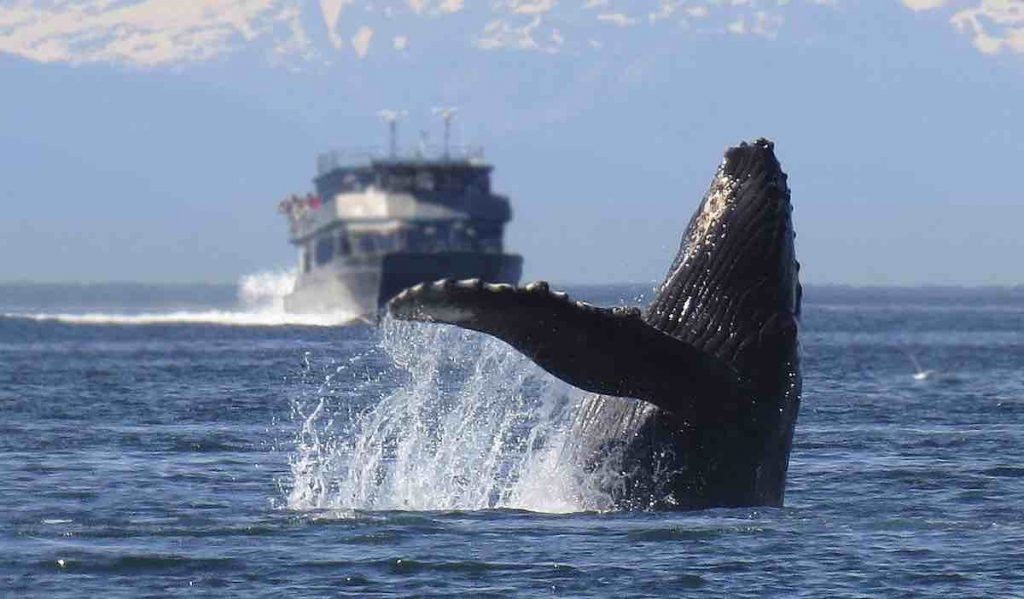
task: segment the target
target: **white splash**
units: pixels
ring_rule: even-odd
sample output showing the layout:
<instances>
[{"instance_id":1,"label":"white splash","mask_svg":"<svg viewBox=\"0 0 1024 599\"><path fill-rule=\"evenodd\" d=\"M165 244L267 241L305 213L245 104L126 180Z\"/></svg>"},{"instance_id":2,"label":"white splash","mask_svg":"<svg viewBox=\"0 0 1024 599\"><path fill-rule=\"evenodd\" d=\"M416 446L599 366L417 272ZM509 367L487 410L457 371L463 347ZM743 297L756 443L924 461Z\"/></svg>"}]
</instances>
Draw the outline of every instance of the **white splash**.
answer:
<instances>
[{"instance_id":1,"label":"white splash","mask_svg":"<svg viewBox=\"0 0 1024 599\"><path fill-rule=\"evenodd\" d=\"M326 510L345 513L351 510L465 510L504 508L558 513L600 508L605 498L591 498L577 466L561 458L572 422L585 396L546 374L508 346L485 336L447 327L399 323L385 318L380 349L397 367L374 376L356 375L367 357L359 356L327 376L316 392L293 401L293 416L298 426L287 489L287 507L296 510Z\"/></svg>"},{"instance_id":2,"label":"white splash","mask_svg":"<svg viewBox=\"0 0 1024 599\"><path fill-rule=\"evenodd\" d=\"M207 324L231 326L337 326L351 322L356 319L350 316L264 313L211 310L207 311L177 311L157 313L120 314L113 313L53 314L4 314L4 316L40 321L48 321L86 325L143 325L166 324Z\"/></svg>"},{"instance_id":3,"label":"white splash","mask_svg":"<svg viewBox=\"0 0 1024 599\"><path fill-rule=\"evenodd\" d=\"M915 373L912 375L914 380L919 381L929 380L937 371L929 369L924 369L914 355L907 350L903 350L912 363L915 369Z\"/></svg>"},{"instance_id":4,"label":"white splash","mask_svg":"<svg viewBox=\"0 0 1024 599\"><path fill-rule=\"evenodd\" d=\"M87 325L142 325L165 324L208 324L234 326L335 326L354 322L358 317L355 312L336 312L316 314L292 314L284 310L283 297L293 289L296 275L294 271L269 271L244 276L240 279L238 289L239 309L179 310L134 312L32 313L4 313L4 317Z\"/></svg>"},{"instance_id":5,"label":"white splash","mask_svg":"<svg viewBox=\"0 0 1024 599\"><path fill-rule=\"evenodd\" d=\"M284 312L284 306L283 297L293 290L297 273L293 270L278 270L276 271L266 271L243 276L239 282L238 297L241 304L247 311L256 312Z\"/></svg>"}]
</instances>

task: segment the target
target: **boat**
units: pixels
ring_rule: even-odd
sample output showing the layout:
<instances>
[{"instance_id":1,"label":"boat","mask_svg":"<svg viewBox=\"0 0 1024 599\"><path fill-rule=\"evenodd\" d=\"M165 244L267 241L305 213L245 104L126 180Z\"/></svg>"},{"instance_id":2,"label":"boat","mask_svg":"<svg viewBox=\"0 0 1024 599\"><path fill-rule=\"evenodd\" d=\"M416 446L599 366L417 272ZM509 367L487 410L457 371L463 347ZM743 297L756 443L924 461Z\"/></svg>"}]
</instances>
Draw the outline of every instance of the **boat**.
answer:
<instances>
[{"instance_id":1,"label":"boat","mask_svg":"<svg viewBox=\"0 0 1024 599\"><path fill-rule=\"evenodd\" d=\"M387 301L409 286L444 278L475 279L496 283L517 284L522 272L522 256L505 252L504 231L512 216L509 198L491 190L492 165L485 162L480 148L450 147L448 143L436 150L422 144L413 151L402 153L395 147L393 122L392 139L388 153L377 150L333 150L318 156L314 193L293 195L280 203L278 210L288 218L290 243L298 249L298 271L293 290L282 299L287 313L346 313L365 318L375 318Z\"/></svg>"}]
</instances>

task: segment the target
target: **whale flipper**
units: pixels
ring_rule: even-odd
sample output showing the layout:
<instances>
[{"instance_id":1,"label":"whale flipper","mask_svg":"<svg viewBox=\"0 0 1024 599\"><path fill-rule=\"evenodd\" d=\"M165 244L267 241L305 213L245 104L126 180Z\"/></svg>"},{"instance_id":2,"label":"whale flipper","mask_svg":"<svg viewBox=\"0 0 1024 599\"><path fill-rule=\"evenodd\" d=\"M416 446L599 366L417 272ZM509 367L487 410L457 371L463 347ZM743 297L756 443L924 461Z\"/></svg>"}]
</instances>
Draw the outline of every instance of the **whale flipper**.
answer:
<instances>
[{"instance_id":1,"label":"whale flipper","mask_svg":"<svg viewBox=\"0 0 1024 599\"><path fill-rule=\"evenodd\" d=\"M668 335L645 323L637 308L600 308L570 299L565 293L550 292L546 283L538 282L519 288L508 285L483 284L476 280L460 281L443 280L430 284L420 284L401 293L389 303L389 312L397 319L445 323L489 334L508 343L553 375L576 387L600 394L644 400L687 420L703 412L697 398L712 398L717 409L740 400L742 381L735 371L718 358Z\"/></svg>"}]
</instances>

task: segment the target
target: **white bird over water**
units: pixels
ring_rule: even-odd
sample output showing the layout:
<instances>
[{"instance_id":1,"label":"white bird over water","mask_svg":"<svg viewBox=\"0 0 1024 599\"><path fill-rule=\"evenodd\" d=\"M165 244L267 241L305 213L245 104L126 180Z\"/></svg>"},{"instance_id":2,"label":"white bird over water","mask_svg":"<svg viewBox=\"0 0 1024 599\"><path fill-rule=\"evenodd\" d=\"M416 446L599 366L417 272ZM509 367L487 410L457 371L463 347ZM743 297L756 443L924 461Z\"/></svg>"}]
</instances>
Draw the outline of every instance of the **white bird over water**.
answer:
<instances>
[{"instance_id":1,"label":"white bird over water","mask_svg":"<svg viewBox=\"0 0 1024 599\"><path fill-rule=\"evenodd\" d=\"M934 370L926 370L922 368L920 364L913 355L908 352L905 352L915 367L916 371L913 375L914 380L922 381L926 380L937 372Z\"/></svg>"}]
</instances>

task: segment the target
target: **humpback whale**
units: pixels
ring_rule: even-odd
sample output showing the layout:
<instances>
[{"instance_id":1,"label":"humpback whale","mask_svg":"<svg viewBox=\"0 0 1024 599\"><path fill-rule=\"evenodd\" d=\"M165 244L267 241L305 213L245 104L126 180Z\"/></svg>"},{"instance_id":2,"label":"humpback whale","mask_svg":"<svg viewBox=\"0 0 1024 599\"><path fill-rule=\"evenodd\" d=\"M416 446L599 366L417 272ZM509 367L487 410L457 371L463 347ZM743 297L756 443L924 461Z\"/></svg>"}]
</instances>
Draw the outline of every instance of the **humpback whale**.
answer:
<instances>
[{"instance_id":1,"label":"humpback whale","mask_svg":"<svg viewBox=\"0 0 1024 599\"><path fill-rule=\"evenodd\" d=\"M684 232L680 248L652 302L645 308L598 308L553 291L542 280L520 288L468 281L443 280L408 288L390 301L389 312L398 319L450 324L486 333L507 342L554 376L590 393L576 415L562 459L579 460L582 472L607 472L605 492L616 509L691 509L748 506L781 506L801 389L798 331L801 297L787 178L774 154L774 143L760 139L728 149L706 194Z\"/></svg>"}]
</instances>

